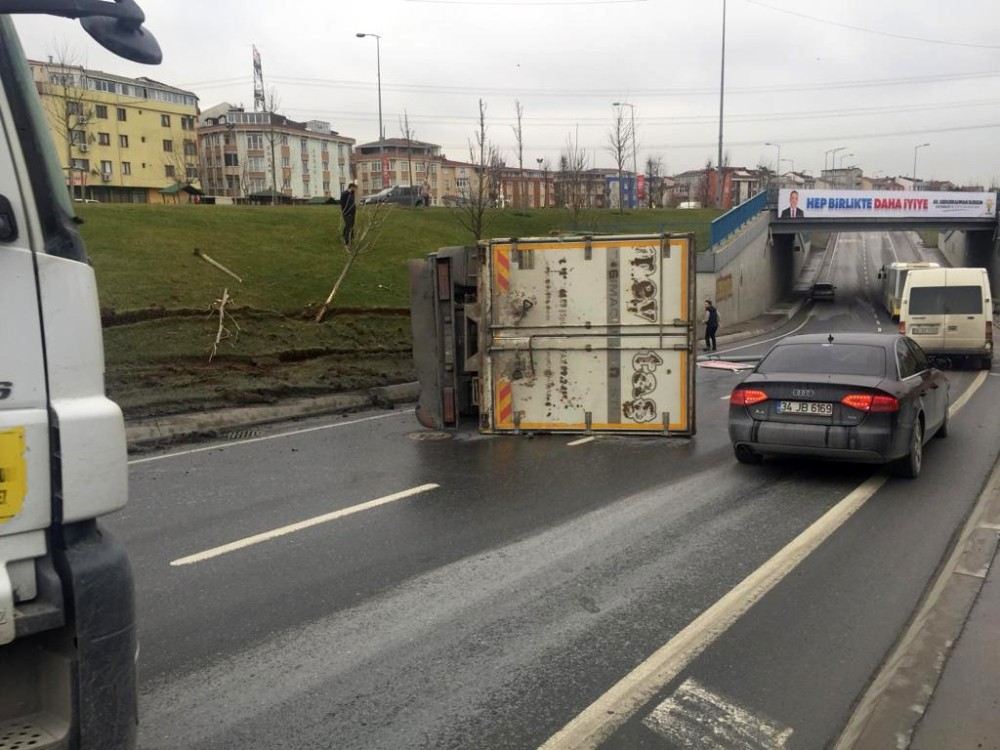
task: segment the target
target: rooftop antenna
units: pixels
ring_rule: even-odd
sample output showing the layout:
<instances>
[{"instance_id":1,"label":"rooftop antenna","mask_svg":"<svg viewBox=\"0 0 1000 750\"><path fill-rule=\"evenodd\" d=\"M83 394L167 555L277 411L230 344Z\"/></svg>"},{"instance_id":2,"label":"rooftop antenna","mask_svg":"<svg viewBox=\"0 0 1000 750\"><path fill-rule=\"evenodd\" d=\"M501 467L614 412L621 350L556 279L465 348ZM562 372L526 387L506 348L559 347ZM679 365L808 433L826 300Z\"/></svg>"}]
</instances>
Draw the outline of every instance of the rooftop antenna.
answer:
<instances>
[{"instance_id":1,"label":"rooftop antenna","mask_svg":"<svg viewBox=\"0 0 1000 750\"><path fill-rule=\"evenodd\" d=\"M254 112L261 112L266 111L266 100L262 68L261 56L255 45L253 45L253 68L254 90Z\"/></svg>"}]
</instances>

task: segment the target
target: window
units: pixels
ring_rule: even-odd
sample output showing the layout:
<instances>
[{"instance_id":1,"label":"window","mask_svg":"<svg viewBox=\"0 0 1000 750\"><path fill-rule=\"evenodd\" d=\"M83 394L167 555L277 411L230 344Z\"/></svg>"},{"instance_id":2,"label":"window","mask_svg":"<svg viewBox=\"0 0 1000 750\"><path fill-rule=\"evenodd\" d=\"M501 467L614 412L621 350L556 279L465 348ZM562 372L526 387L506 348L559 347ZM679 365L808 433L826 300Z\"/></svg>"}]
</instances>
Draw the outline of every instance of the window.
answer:
<instances>
[{"instance_id":1,"label":"window","mask_svg":"<svg viewBox=\"0 0 1000 750\"><path fill-rule=\"evenodd\" d=\"M82 146L87 144L86 132L82 130L71 130L70 133L71 142L76 146Z\"/></svg>"},{"instance_id":2,"label":"window","mask_svg":"<svg viewBox=\"0 0 1000 750\"><path fill-rule=\"evenodd\" d=\"M104 176L111 176L112 172L112 162L103 160L101 162L101 174Z\"/></svg>"},{"instance_id":3,"label":"window","mask_svg":"<svg viewBox=\"0 0 1000 750\"><path fill-rule=\"evenodd\" d=\"M375 161L371 162L371 172L381 172L382 165L380 161Z\"/></svg>"},{"instance_id":4,"label":"window","mask_svg":"<svg viewBox=\"0 0 1000 750\"><path fill-rule=\"evenodd\" d=\"M918 372L923 372L930 369L931 366L928 358L924 351L913 341L909 339L905 339L904 341L910 349L914 357L917 364Z\"/></svg>"},{"instance_id":5,"label":"window","mask_svg":"<svg viewBox=\"0 0 1000 750\"><path fill-rule=\"evenodd\" d=\"M132 175L131 162L122 162L121 167L121 171L122 175Z\"/></svg>"},{"instance_id":6,"label":"window","mask_svg":"<svg viewBox=\"0 0 1000 750\"><path fill-rule=\"evenodd\" d=\"M329 150L328 147L328 142L324 141L323 141L321 145L321 151L323 154L327 154Z\"/></svg>"},{"instance_id":7,"label":"window","mask_svg":"<svg viewBox=\"0 0 1000 750\"><path fill-rule=\"evenodd\" d=\"M110 146L111 141L109 133L98 133L98 141L99 145L106 146Z\"/></svg>"},{"instance_id":8,"label":"window","mask_svg":"<svg viewBox=\"0 0 1000 750\"><path fill-rule=\"evenodd\" d=\"M120 148L129 148L129 139L128 135L119 135L119 144Z\"/></svg>"},{"instance_id":9,"label":"window","mask_svg":"<svg viewBox=\"0 0 1000 750\"><path fill-rule=\"evenodd\" d=\"M290 157L286 155L282 157L282 167L285 168L290 168L291 164Z\"/></svg>"},{"instance_id":10,"label":"window","mask_svg":"<svg viewBox=\"0 0 1000 750\"><path fill-rule=\"evenodd\" d=\"M176 175L176 170L174 165L169 165L165 165L165 176L169 178L174 178Z\"/></svg>"},{"instance_id":11,"label":"window","mask_svg":"<svg viewBox=\"0 0 1000 750\"><path fill-rule=\"evenodd\" d=\"M197 156L198 151L197 146L195 142L191 140L184 140L184 154L187 156Z\"/></svg>"},{"instance_id":12,"label":"window","mask_svg":"<svg viewBox=\"0 0 1000 750\"><path fill-rule=\"evenodd\" d=\"M166 114L161 114L161 126L167 128L171 127L171 119L170 115Z\"/></svg>"},{"instance_id":13,"label":"window","mask_svg":"<svg viewBox=\"0 0 1000 750\"><path fill-rule=\"evenodd\" d=\"M193 180L198 178L198 172L197 168L193 165L188 164L186 167L186 176L188 180Z\"/></svg>"},{"instance_id":14,"label":"window","mask_svg":"<svg viewBox=\"0 0 1000 750\"><path fill-rule=\"evenodd\" d=\"M247 133L247 148L251 150L264 150L264 137L262 133Z\"/></svg>"},{"instance_id":15,"label":"window","mask_svg":"<svg viewBox=\"0 0 1000 750\"><path fill-rule=\"evenodd\" d=\"M96 105L95 110L95 116L99 119L108 119L108 107L105 105Z\"/></svg>"},{"instance_id":16,"label":"window","mask_svg":"<svg viewBox=\"0 0 1000 750\"><path fill-rule=\"evenodd\" d=\"M117 93L117 84L111 81L97 79L93 79L91 82L91 87L95 90L110 93Z\"/></svg>"},{"instance_id":17,"label":"window","mask_svg":"<svg viewBox=\"0 0 1000 750\"><path fill-rule=\"evenodd\" d=\"M163 148L164 152L173 152L173 141L166 138L163 142Z\"/></svg>"},{"instance_id":18,"label":"window","mask_svg":"<svg viewBox=\"0 0 1000 750\"><path fill-rule=\"evenodd\" d=\"M181 116L181 125L182 129L187 131L191 131L195 130L195 118L190 116Z\"/></svg>"},{"instance_id":19,"label":"window","mask_svg":"<svg viewBox=\"0 0 1000 750\"><path fill-rule=\"evenodd\" d=\"M71 166L72 170L77 171L89 171L89 160L85 159L72 159Z\"/></svg>"},{"instance_id":20,"label":"window","mask_svg":"<svg viewBox=\"0 0 1000 750\"><path fill-rule=\"evenodd\" d=\"M383 187L382 176L380 173L377 173L372 175L372 186L374 190L379 190Z\"/></svg>"},{"instance_id":21,"label":"window","mask_svg":"<svg viewBox=\"0 0 1000 750\"><path fill-rule=\"evenodd\" d=\"M915 357L912 351L902 339L896 342L896 352L899 375L900 379L906 379L915 375L920 371Z\"/></svg>"},{"instance_id":22,"label":"window","mask_svg":"<svg viewBox=\"0 0 1000 750\"><path fill-rule=\"evenodd\" d=\"M983 313L983 288L976 286L952 286L948 287L911 287L909 309L910 315L979 315Z\"/></svg>"},{"instance_id":23,"label":"window","mask_svg":"<svg viewBox=\"0 0 1000 750\"><path fill-rule=\"evenodd\" d=\"M390 160L389 165L389 170L395 172L397 169L397 161L395 160Z\"/></svg>"},{"instance_id":24,"label":"window","mask_svg":"<svg viewBox=\"0 0 1000 750\"><path fill-rule=\"evenodd\" d=\"M117 110L117 119L119 122L123 122L127 121L127 109L119 107Z\"/></svg>"},{"instance_id":25,"label":"window","mask_svg":"<svg viewBox=\"0 0 1000 750\"><path fill-rule=\"evenodd\" d=\"M248 170L252 172L263 172L265 169L265 161L263 157L256 156L258 157L248 157L247 164Z\"/></svg>"},{"instance_id":26,"label":"window","mask_svg":"<svg viewBox=\"0 0 1000 750\"><path fill-rule=\"evenodd\" d=\"M756 371L763 374L786 373L844 375L858 375L878 377L885 377L885 350L881 347L851 344L788 344L777 346L763 359Z\"/></svg>"},{"instance_id":27,"label":"window","mask_svg":"<svg viewBox=\"0 0 1000 750\"><path fill-rule=\"evenodd\" d=\"M288 146L289 144L288 134L282 134L280 137L280 145L284 146Z\"/></svg>"},{"instance_id":28,"label":"window","mask_svg":"<svg viewBox=\"0 0 1000 750\"><path fill-rule=\"evenodd\" d=\"M323 189L324 193L328 194L330 191L330 187L331 185L330 180L324 180L323 183Z\"/></svg>"},{"instance_id":29,"label":"window","mask_svg":"<svg viewBox=\"0 0 1000 750\"><path fill-rule=\"evenodd\" d=\"M224 156L224 165L227 167L235 167L239 166L238 155L234 153L225 153Z\"/></svg>"},{"instance_id":30,"label":"window","mask_svg":"<svg viewBox=\"0 0 1000 750\"><path fill-rule=\"evenodd\" d=\"M67 116L82 116L84 112L82 102L78 101L67 101L66 106Z\"/></svg>"}]
</instances>

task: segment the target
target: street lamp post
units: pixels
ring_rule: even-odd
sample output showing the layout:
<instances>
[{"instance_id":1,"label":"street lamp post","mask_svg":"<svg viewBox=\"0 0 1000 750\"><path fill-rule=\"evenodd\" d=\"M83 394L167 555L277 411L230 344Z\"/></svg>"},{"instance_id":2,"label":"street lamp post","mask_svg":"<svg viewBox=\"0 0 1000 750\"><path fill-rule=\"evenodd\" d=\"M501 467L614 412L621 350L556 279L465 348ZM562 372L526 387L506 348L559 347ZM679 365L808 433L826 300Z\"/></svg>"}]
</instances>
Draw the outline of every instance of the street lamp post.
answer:
<instances>
[{"instance_id":1,"label":"street lamp post","mask_svg":"<svg viewBox=\"0 0 1000 750\"><path fill-rule=\"evenodd\" d=\"M789 163L791 167L791 171L794 173L795 168L794 164L794 160L786 158L779 160L783 163Z\"/></svg>"},{"instance_id":2,"label":"street lamp post","mask_svg":"<svg viewBox=\"0 0 1000 750\"><path fill-rule=\"evenodd\" d=\"M718 206L721 210L723 202L723 147L724 125L724 108L725 74L726 30L726 22L727 0L723 0L722 29L721 71L720 86L720 101L719 134L718 163L717 164L719 181L718 190Z\"/></svg>"},{"instance_id":3,"label":"street lamp post","mask_svg":"<svg viewBox=\"0 0 1000 750\"><path fill-rule=\"evenodd\" d=\"M835 161L837 153L838 153L847 149L847 147L837 147L826 152L827 160L825 162L825 166L828 162L829 166L824 168L834 169L836 166L836 161Z\"/></svg>"},{"instance_id":4,"label":"street lamp post","mask_svg":"<svg viewBox=\"0 0 1000 750\"><path fill-rule=\"evenodd\" d=\"M849 153L841 156L838 171L842 171L843 167L844 161L848 158L855 156L855 153ZM843 181L843 187L849 187L847 177L846 175L842 175ZM838 182L840 181L841 175L838 174Z\"/></svg>"},{"instance_id":5,"label":"street lamp post","mask_svg":"<svg viewBox=\"0 0 1000 750\"><path fill-rule=\"evenodd\" d=\"M612 106L619 107L626 106L630 108L631 112L631 136L633 156L633 198L638 208L637 179L638 181L637 162L636 135L635 126L635 105L625 102L615 102Z\"/></svg>"},{"instance_id":6,"label":"street lamp post","mask_svg":"<svg viewBox=\"0 0 1000 750\"><path fill-rule=\"evenodd\" d=\"M775 181L780 189L780 178L781 160L781 144L769 142L766 142L765 145L777 148L777 157L775 175Z\"/></svg>"},{"instance_id":7,"label":"street lamp post","mask_svg":"<svg viewBox=\"0 0 1000 750\"><path fill-rule=\"evenodd\" d=\"M381 81L380 58L380 46L381 36L373 33L362 33L360 32L355 35L359 38L374 37L376 41L377 57L377 75L378 97L379 127L379 142L384 140L384 133L382 109Z\"/></svg>"},{"instance_id":8,"label":"street lamp post","mask_svg":"<svg viewBox=\"0 0 1000 750\"><path fill-rule=\"evenodd\" d=\"M920 144L914 147L913 179L914 183L914 188L916 188L917 170L917 163L918 151L922 148L928 147L932 144L926 143Z\"/></svg>"}]
</instances>

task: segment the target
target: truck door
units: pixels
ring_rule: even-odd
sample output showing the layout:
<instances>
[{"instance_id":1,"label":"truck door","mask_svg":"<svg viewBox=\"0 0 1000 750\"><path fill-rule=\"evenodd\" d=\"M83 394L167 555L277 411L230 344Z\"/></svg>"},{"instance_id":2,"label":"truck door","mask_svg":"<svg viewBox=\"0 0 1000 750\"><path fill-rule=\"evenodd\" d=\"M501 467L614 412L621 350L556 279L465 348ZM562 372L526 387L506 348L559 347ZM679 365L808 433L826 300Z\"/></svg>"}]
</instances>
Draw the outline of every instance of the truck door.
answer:
<instances>
[{"instance_id":1,"label":"truck door","mask_svg":"<svg viewBox=\"0 0 1000 750\"><path fill-rule=\"evenodd\" d=\"M45 557L47 549L45 532L51 521L49 450L49 422L47 406L46 375L38 290L32 246L32 228L29 223L14 161L20 155L12 129L7 97L0 82L0 490L0 646L13 641L19 623L15 622L14 606L34 601L37 596L36 559Z\"/></svg>"},{"instance_id":2,"label":"truck door","mask_svg":"<svg viewBox=\"0 0 1000 750\"><path fill-rule=\"evenodd\" d=\"M487 359L483 376L484 426L487 431L654 432L685 435L694 434L693 386L694 342L693 238L687 235L563 240L494 241L485 246L479 298L487 304L481 349Z\"/></svg>"}]
</instances>

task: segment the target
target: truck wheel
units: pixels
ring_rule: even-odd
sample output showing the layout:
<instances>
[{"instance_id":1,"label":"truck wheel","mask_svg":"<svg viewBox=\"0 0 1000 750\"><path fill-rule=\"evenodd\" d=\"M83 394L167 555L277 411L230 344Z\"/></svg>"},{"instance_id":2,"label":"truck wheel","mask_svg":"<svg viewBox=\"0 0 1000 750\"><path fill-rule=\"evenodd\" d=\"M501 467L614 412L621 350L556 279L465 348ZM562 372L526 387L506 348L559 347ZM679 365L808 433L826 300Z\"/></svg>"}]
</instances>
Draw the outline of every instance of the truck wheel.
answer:
<instances>
[{"instance_id":1,"label":"truck wheel","mask_svg":"<svg viewBox=\"0 0 1000 750\"><path fill-rule=\"evenodd\" d=\"M923 457L923 437L924 431L922 418L915 422L911 435L909 453L891 465L891 473L897 477L909 479L916 479L921 473Z\"/></svg>"}]
</instances>

